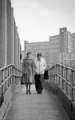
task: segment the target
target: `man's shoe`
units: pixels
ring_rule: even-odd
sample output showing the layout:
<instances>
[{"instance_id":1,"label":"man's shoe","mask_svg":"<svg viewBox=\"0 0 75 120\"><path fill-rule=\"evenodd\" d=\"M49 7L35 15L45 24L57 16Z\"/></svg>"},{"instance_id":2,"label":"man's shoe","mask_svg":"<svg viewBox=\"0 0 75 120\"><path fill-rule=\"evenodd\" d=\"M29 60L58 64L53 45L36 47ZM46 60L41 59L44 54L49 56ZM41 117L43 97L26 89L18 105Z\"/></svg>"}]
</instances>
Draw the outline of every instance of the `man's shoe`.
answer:
<instances>
[{"instance_id":1,"label":"man's shoe","mask_svg":"<svg viewBox=\"0 0 75 120\"><path fill-rule=\"evenodd\" d=\"M29 94L31 94L30 90L29 89Z\"/></svg>"},{"instance_id":2,"label":"man's shoe","mask_svg":"<svg viewBox=\"0 0 75 120\"><path fill-rule=\"evenodd\" d=\"M42 90L40 90L36 93L41 94L42 94Z\"/></svg>"},{"instance_id":3,"label":"man's shoe","mask_svg":"<svg viewBox=\"0 0 75 120\"><path fill-rule=\"evenodd\" d=\"M27 89L26 94L28 94L28 90Z\"/></svg>"}]
</instances>

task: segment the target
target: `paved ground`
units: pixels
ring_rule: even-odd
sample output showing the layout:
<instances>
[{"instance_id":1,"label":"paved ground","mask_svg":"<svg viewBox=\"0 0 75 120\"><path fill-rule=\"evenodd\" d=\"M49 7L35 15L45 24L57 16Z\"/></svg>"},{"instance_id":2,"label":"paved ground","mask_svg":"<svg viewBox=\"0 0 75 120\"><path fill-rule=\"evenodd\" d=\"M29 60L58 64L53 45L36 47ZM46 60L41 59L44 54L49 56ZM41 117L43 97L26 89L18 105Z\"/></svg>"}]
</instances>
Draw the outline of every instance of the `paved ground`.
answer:
<instances>
[{"instance_id":1,"label":"paved ground","mask_svg":"<svg viewBox=\"0 0 75 120\"><path fill-rule=\"evenodd\" d=\"M62 107L62 106L57 97L50 92L48 94L48 91L44 90L43 91L42 95L37 95L35 89L33 85L31 90L32 92L32 94L30 95L26 95L25 92L25 88L24 86L20 87L22 86L18 86L16 90L13 102L13 104L7 116L7 119L5 120L69 120L68 116L67 115Z\"/></svg>"}]
</instances>

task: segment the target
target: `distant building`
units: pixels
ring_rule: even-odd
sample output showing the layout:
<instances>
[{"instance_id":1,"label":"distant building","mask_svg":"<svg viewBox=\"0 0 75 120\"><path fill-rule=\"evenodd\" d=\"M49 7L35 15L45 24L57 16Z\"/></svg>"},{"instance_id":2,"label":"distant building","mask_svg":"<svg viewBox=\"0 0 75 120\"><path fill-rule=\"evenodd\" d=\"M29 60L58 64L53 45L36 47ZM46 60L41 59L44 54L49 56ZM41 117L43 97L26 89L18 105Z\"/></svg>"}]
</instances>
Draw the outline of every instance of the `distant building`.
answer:
<instances>
[{"instance_id":1,"label":"distant building","mask_svg":"<svg viewBox=\"0 0 75 120\"><path fill-rule=\"evenodd\" d=\"M59 33L58 35L52 36L49 38L49 62L50 60L49 65L53 65L57 63L63 64L71 66L71 62L73 58L74 60L73 55L74 57L73 51L75 44L74 40L75 42L75 34L73 33L72 35L72 33L68 31L66 27L62 28L60 28Z\"/></svg>"},{"instance_id":2,"label":"distant building","mask_svg":"<svg viewBox=\"0 0 75 120\"><path fill-rule=\"evenodd\" d=\"M31 51L33 57L35 57L35 55L39 52L41 52L46 59L47 63L49 67L57 63L64 64L70 66L72 66L72 64L75 64L75 33L72 33L68 31L66 27L62 28L59 29L59 34L57 35L51 36L49 37L49 41L45 42L34 42L30 43L27 41L24 42L24 56L25 56L27 51Z\"/></svg>"},{"instance_id":3,"label":"distant building","mask_svg":"<svg viewBox=\"0 0 75 120\"><path fill-rule=\"evenodd\" d=\"M75 54L75 33L72 33L72 37L73 43L73 51Z\"/></svg>"},{"instance_id":4,"label":"distant building","mask_svg":"<svg viewBox=\"0 0 75 120\"><path fill-rule=\"evenodd\" d=\"M61 55L60 59L61 57L60 62L63 64L65 64L68 65L66 64L70 65L71 60L71 56L73 49L73 44L72 33L67 30L67 28L60 28L60 57Z\"/></svg>"},{"instance_id":5,"label":"distant building","mask_svg":"<svg viewBox=\"0 0 75 120\"><path fill-rule=\"evenodd\" d=\"M49 62L49 66L51 66L59 62L59 58L60 48L60 36L58 35L54 35L56 36L51 36L49 42L49 57L48 55Z\"/></svg>"},{"instance_id":6,"label":"distant building","mask_svg":"<svg viewBox=\"0 0 75 120\"><path fill-rule=\"evenodd\" d=\"M72 33L72 38L73 44L73 48L71 56L71 64L74 69L75 69L75 33Z\"/></svg>"},{"instance_id":7,"label":"distant building","mask_svg":"<svg viewBox=\"0 0 75 120\"><path fill-rule=\"evenodd\" d=\"M34 42L30 43L26 41L24 43L24 57L26 54L26 52L30 51L31 52L33 57L35 57L38 52L41 52L42 54L46 59L48 62L47 57L48 59L49 46L49 42Z\"/></svg>"}]
</instances>

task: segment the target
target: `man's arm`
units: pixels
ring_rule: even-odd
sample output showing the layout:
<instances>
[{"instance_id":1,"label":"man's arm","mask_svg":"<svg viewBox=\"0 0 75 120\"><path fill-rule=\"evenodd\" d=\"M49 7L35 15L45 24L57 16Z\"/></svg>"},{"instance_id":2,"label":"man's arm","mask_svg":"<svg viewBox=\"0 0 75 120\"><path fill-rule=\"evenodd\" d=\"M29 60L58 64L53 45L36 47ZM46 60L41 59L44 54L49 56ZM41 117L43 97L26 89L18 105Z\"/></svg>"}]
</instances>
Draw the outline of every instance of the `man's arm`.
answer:
<instances>
[{"instance_id":1,"label":"man's arm","mask_svg":"<svg viewBox=\"0 0 75 120\"><path fill-rule=\"evenodd\" d=\"M47 67L47 64L45 58L44 60L44 69L48 68Z\"/></svg>"}]
</instances>

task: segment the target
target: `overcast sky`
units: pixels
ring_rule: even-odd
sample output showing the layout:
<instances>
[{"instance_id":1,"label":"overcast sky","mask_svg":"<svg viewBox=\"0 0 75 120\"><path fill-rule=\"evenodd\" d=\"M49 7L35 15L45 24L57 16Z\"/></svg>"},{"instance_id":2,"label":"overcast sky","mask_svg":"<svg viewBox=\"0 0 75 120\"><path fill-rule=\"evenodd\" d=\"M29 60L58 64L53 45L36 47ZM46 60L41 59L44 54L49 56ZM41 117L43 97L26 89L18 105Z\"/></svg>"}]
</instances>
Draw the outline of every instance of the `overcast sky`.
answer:
<instances>
[{"instance_id":1,"label":"overcast sky","mask_svg":"<svg viewBox=\"0 0 75 120\"><path fill-rule=\"evenodd\" d=\"M59 34L59 28L62 27L67 27L69 31L74 32L75 32L75 0L11 0L12 2L12 3L14 10L14 14L16 23L18 28L19 34L21 40L22 50L23 48L23 44L24 40L28 40L29 42L38 41L48 41L49 36Z\"/></svg>"}]
</instances>

